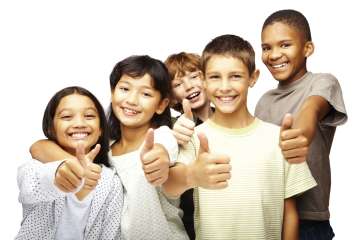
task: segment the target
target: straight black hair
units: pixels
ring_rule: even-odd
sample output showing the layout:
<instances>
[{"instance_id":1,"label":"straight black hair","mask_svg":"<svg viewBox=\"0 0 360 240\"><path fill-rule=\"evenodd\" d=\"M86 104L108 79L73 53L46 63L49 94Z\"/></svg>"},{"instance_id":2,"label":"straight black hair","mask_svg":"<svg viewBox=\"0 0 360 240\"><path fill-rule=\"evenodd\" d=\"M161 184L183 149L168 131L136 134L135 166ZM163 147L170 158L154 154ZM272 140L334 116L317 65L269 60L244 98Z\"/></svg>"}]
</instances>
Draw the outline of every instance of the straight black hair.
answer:
<instances>
[{"instance_id":1,"label":"straight black hair","mask_svg":"<svg viewBox=\"0 0 360 240\"><path fill-rule=\"evenodd\" d=\"M142 77L148 73L152 80L154 88L159 91L162 99L170 97L171 90L170 79L168 71L165 65L159 60L150 57L146 55L141 55L139 56L131 56L117 63L113 69L110 75L110 83L111 91L113 92L117 84L123 75L127 75L133 78L138 78ZM110 129L110 136L112 140L119 140L121 137L120 122L117 118L113 112L111 103L108 112L108 122ZM165 125L171 128L171 120L170 109L168 105L162 114L154 113L151 122L152 127L156 128Z\"/></svg>"}]
</instances>

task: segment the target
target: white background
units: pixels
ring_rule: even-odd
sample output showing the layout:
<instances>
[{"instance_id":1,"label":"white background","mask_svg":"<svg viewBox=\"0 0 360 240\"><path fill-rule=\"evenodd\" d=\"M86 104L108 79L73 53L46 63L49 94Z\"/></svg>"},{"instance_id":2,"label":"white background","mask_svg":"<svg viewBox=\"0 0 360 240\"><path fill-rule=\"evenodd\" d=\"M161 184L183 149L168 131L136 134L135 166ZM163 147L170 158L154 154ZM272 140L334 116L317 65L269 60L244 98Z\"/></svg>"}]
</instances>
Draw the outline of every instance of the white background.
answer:
<instances>
[{"instance_id":1,"label":"white background","mask_svg":"<svg viewBox=\"0 0 360 240\"><path fill-rule=\"evenodd\" d=\"M360 191L358 185L360 181L357 136L360 132L359 101L356 97L358 90L359 73L358 60L360 41L359 36L360 9L344 1L333 2L329 1L271 1L156 1L52 1L0 1L0 112L1 154L0 239L13 239L18 230L22 216L21 206L17 201L16 171L18 166L29 159L28 148L33 141L43 137L41 126L43 112L50 97L61 88L71 85L80 85L92 91L107 108L110 99L109 80L108 76L116 62L132 54L148 54L163 61L169 54L184 51L200 53L207 42L221 34L230 33L239 35L251 42L257 53L257 65L261 72L260 78L256 85L250 92L249 100L250 110L253 111L257 100L268 89L276 86L276 81L272 79L260 60L260 33L262 24L266 17L274 11L286 8L294 8L304 13L310 23L316 48L314 55L308 60L308 70L315 72L331 72L338 78L342 87L349 118L347 123L337 129L331 154L332 174L331 221L336 233L336 239L358 239L360 222L357 218L360 214L358 197Z\"/></svg>"}]
</instances>

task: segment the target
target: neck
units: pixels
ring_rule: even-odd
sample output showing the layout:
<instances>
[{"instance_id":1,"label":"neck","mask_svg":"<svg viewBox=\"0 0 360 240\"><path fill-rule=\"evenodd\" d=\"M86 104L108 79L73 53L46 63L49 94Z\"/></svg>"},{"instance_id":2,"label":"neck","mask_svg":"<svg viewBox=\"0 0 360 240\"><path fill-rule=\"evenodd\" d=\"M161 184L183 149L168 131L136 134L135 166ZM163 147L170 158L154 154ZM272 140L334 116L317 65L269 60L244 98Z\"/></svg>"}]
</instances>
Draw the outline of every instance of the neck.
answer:
<instances>
[{"instance_id":1,"label":"neck","mask_svg":"<svg viewBox=\"0 0 360 240\"><path fill-rule=\"evenodd\" d=\"M138 150L143 142L146 134L149 128L150 128L150 123L149 125L145 125L140 127L135 128L131 128L121 125L121 138L119 142L114 145L112 149L113 153L113 155L119 155Z\"/></svg>"},{"instance_id":2,"label":"neck","mask_svg":"<svg viewBox=\"0 0 360 240\"><path fill-rule=\"evenodd\" d=\"M306 66L306 65L296 73L290 78L289 79L284 81L280 81L279 84L281 86L285 86L290 84L300 79L308 72Z\"/></svg>"},{"instance_id":3,"label":"neck","mask_svg":"<svg viewBox=\"0 0 360 240\"><path fill-rule=\"evenodd\" d=\"M242 111L240 111L232 113L222 113L219 111L214 111L216 112L212 115L211 120L215 123L221 126L228 128L236 128L236 129L240 128L244 128L248 126L253 122L255 118L249 112L246 106Z\"/></svg>"},{"instance_id":4,"label":"neck","mask_svg":"<svg viewBox=\"0 0 360 240\"><path fill-rule=\"evenodd\" d=\"M212 116L212 111L210 106L210 102L208 100L203 106L197 109L193 110L195 115L202 121L204 122L205 121L210 118L211 114Z\"/></svg>"}]
</instances>

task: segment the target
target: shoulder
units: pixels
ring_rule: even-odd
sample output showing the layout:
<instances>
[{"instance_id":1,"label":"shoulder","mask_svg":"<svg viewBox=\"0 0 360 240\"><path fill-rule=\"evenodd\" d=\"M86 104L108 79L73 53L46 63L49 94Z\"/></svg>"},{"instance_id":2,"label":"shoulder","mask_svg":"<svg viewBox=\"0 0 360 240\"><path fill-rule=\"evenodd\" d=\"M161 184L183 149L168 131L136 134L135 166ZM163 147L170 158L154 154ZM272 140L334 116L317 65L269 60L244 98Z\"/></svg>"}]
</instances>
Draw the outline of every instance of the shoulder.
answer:
<instances>
[{"instance_id":1,"label":"shoulder","mask_svg":"<svg viewBox=\"0 0 360 240\"><path fill-rule=\"evenodd\" d=\"M339 86L339 82L338 80L333 74L329 73L311 73L311 85L314 86L321 86L326 87L335 86Z\"/></svg>"},{"instance_id":2,"label":"shoulder","mask_svg":"<svg viewBox=\"0 0 360 240\"><path fill-rule=\"evenodd\" d=\"M264 109L268 109L269 105L269 103L273 101L274 96L276 96L276 93L277 89L271 89L263 94L258 101L255 108L255 115L257 116L259 113L260 112L264 111Z\"/></svg>"},{"instance_id":3,"label":"shoulder","mask_svg":"<svg viewBox=\"0 0 360 240\"><path fill-rule=\"evenodd\" d=\"M258 103L264 101L266 101L277 93L278 89L276 88L274 89L272 89L265 92L260 98L258 102Z\"/></svg>"},{"instance_id":4,"label":"shoulder","mask_svg":"<svg viewBox=\"0 0 360 240\"><path fill-rule=\"evenodd\" d=\"M175 142L177 143L172 131L168 126L161 126L161 127L154 129L154 138L156 143L165 144L165 143L167 144Z\"/></svg>"},{"instance_id":5,"label":"shoulder","mask_svg":"<svg viewBox=\"0 0 360 240\"><path fill-rule=\"evenodd\" d=\"M272 123L268 122L258 119L257 119L259 122L259 129L263 130L264 131L273 132L277 132L277 134L280 130L280 126L276 125Z\"/></svg>"},{"instance_id":6,"label":"shoulder","mask_svg":"<svg viewBox=\"0 0 360 240\"><path fill-rule=\"evenodd\" d=\"M205 129L209 127L207 123L207 121L204 122L200 124L195 127L195 130L197 131L201 130L200 131Z\"/></svg>"},{"instance_id":7,"label":"shoulder","mask_svg":"<svg viewBox=\"0 0 360 240\"><path fill-rule=\"evenodd\" d=\"M157 134L159 134L171 132L171 129L167 126L161 126L159 127L155 129L154 128L154 133Z\"/></svg>"}]
</instances>

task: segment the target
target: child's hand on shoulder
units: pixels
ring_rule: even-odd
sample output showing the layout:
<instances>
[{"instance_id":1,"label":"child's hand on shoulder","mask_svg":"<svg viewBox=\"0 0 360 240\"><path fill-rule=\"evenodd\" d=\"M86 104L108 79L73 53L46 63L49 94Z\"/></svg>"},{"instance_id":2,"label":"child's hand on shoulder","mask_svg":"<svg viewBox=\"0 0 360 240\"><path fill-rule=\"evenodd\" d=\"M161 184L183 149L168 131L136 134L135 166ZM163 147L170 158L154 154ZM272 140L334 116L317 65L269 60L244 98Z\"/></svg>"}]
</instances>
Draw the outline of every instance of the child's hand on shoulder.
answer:
<instances>
[{"instance_id":1,"label":"child's hand on shoulder","mask_svg":"<svg viewBox=\"0 0 360 240\"><path fill-rule=\"evenodd\" d=\"M140 153L140 156L142 163L145 176L149 183L155 186L159 186L163 184L168 178L169 170L169 164L170 162L168 153L166 149L160 144L154 144L154 129L149 129L146 135L143 146Z\"/></svg>"},{"instance_id":2,"label":"child's hand on shoulder","mask_svg":"<svg viewBox=\"0 0 360 240\"><path fill-rule=\"evenodd\" d=\"M291 114L286 114L283 119L281 127L280 134L279 145L282 151L284 158L290 163L301 163L305 161L308 153L309 142L303 133L301 129L293 128L293 118Z\"/></svg>"}]
</instances>

